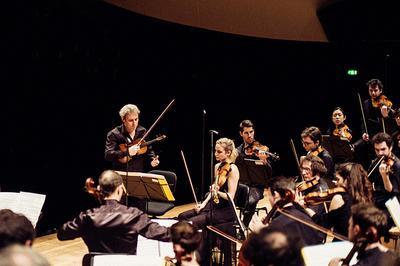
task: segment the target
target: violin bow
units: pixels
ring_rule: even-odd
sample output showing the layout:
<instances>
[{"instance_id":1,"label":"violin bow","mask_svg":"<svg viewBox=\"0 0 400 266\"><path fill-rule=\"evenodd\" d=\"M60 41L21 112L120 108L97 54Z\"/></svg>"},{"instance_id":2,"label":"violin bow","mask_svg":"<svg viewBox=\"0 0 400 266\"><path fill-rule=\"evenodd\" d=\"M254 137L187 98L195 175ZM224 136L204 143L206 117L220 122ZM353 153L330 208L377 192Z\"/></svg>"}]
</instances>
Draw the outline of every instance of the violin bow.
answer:
<instances>
[{"instance_id":1,"label":"violin bow","mask_svg":"<svg viewBox=\"0 0 400 266\"><path fill-rule=\"evenodd\" d=\"M175 99L173 99L163 111L155 121L150 127L147 131L139 141L138 144L140 145L142 142L148 135L154 127L166 112L167 111L168 111L175 101Z\"/></svg>"},{"instance_id":2,"label":"violin bow","mask_svg":"<svg viewBox=\"0 0 400 266\"><path fill-rule=\"evenodd\" d=\"M362 117L364 126L365 128L365 133L369 135L368 132L366 121L364 111L362 102L361 97L359 93L357 93L360 106L361 110Z\"/></svg>"},{"instance_id":3,"label":"violin bow","mask_svg":"<svg viewBox=\"0 0 400 266\"><path fill-rule=\"evenodd\" d=\"M183 151L181 149L181 156L184 164L188 179L189 179L189 181L192 191L196 205L198 205L198 202L195 192L191 179L191 177L189 171Z\"/></svg>"},{"instance_id":4,"label":"violin bow","mask_svg":"<svg viewBox=\"0 0 400 266\"><path fill-rule=\"evenodd\" d=\"M245 228L246 228L239 216L237 212L236 211L236 206L233 200L230 195L227 191L224 191L226 194L230 202L232 207L235 214L235 216L239 225L240 228L245 236L246 236L246 233ZM248 229L251 231L251 230L249 227Z\"/></svg>"},{"instance_id":5,"label":"violin bow","mask_svg":"<svg viewBox=\"0 0 400 266\"><path fill-rule=\"evenodd\" d=\"M286 216L307 226L312 228L316 230L324 233L328 235L336 238L343 241L348 241L348 238L344 236L337 233L335 233L331 230L323 227L314 223L309 222L305 221L302 219L297 217L278 207L277 210L277 211Z\"/></svg>"},{"instance_id":6,"label":"violin bow","mask_svg":"<svg viewBox=\"0 0 400 266\"><path fill-rule=\"evenodd\" d=\"M242 244L243 242L238 239L235 238L226 233L215 227L211 225L207 225L209 226L206 226L209 230L214 232L223 237L237 244Z\"/></svg>"},{"instance_id":7,"label":"violin bow","mask_svg":"<svg viewBox=\"0 0 400 266\"><path fill-rule=\"evenodd\" d=\"M368 174L367 177L368 177L373 173L376 168L381 162L384 158L386 156L382 156L377 162Z\"/></svg>"},{"instance_id":8,"label":"violin bow","mask_svg":"<svg viewBox=\"0 0 400 266\"><path fill-rule=\"evenodd\" d=\"M297 166L300 176L304 182L304 178L303 178L300 166L299 158L298 157L294 143L293 139L290 139L290 144L292 151L294 155Z\"/></svg>"}]
</instances>

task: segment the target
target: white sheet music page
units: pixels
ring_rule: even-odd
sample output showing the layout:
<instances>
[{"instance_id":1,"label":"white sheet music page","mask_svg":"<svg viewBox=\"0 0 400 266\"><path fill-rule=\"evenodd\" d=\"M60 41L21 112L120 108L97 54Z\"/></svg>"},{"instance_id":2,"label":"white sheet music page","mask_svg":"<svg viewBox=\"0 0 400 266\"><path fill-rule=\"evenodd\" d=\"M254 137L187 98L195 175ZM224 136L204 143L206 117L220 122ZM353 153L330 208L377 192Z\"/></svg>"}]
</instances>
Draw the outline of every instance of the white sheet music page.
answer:
<instances>
[{"instance_id":1,"label":"white sheet music page","mask_svg":"<svg viewBox=\"0 0 400 266\"><path fill-rule=\"evenodd\" d=\"M19 201L20 193L14 192L0 192L0 209L9 209L15 212L17 206Z\"/></svg>"},{"instance_id":2,"label":"white sheet music page","mask_svg":"<svg viewBox=\"0 0 400 266\"><path fill-rule=\"evenodd\" d=\"M353 243L346 241L340 241L338 242L334 242L318 245L309 246L302 248L301 252L304 262L306 266L315 266L328 265L331 259L338 257L341 258L345 258L353 247ZM357 263L356 257L356 253L351 260L350 265Z\"/></svg>"},{"instance_id":3,"label":"white sheet music page","mask_svg":"<svg viewBox=\"0 0 400 266\"><path fill-rule=\"evenodd\" d=\"M173 247L172 242L165 242L154 240L148 239L140 235L139 234L138 240L137 251L137 255L140 256L154 256L162 258L166 257L164 256L174 257L175 255L173 251ZM163 226L169 227L173 224L177 222L177 220L171 219L152 219L153 222L156 222Z\"/></svg>"},{"instance_id":4,"label":"white sheet music page","mask_svg":"<svg viewBox=\"0 0 400 266\"><path fill-rule=\"evenodd\" d=\"M388 200L385 204L388 209L391 216L395 224L399 229L400 227L400 204L397 198L398 197L393 197L393 198Z\"/></svg>"},{"instance_id":5,"label":"white sheet music page","mask_svg":"<svg viewBox=\"0 0 400 266\"><path fill-rule=\"evenodd\" d=\"M138 266L159 266L163 265L163 259L159 257L149 256L122 255L98 255L93 257L93 266L129 266L133 265Z\"/></svg>"},{"instance_id":6,"label":"white sheet music page","mask_svg":"<svg viewBox=\"0 0 400 266\"><path fill-rule=\"evenodd\" d=\"M20 213L26 216L32 223L35 228L39 218L41 210L43 206L46 196L46 195L34 193L24 192L21 191L19 194L20 194L18 203L15 210L16 213Z\"/></svg>"}]
</instances>

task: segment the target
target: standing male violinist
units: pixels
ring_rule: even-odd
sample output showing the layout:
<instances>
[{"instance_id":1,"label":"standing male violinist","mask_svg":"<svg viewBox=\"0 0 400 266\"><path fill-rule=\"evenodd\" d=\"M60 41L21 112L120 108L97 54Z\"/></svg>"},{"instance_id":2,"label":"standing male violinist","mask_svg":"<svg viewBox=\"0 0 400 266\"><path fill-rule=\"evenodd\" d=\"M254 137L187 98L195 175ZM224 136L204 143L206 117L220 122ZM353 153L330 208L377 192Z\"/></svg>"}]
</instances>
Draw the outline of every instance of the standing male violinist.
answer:
<instances>
[{"instance_id":1,"label":"standing male violinist","mask_svg":"<svg viewBox=\"0 0 400 266\"><path fill-rule=\"evenodd\" d=\"M331 180L335 179L334 178L334 164L333 159L329 152L322 147L322 135L320 129L317 127L312 126L312 127L305 128L301 134L302 143L304 148L307 152L307 154L311 154L320 158L324 161L325 166L327 170L326 177Z\"/></svg>"},{"instance_id":2,"label":"standing male violinist","mask_svg":"<svg viewBox=\"0 0 400 266\"><path fill-rule=\"evenodd\" d=\"M373 186L373 199L376 206L383 211L390 217L390 215L385 205L386 201L394 197L400 200L400 160L392 153L393 141L389 135L381 132L375 135L372 139L372 143L377 157L371 164L368 170L370 180ZM389 226L393 226L393 221L389 218Z\"/></svg>"},{"instance_id":3,"label":"standing male violinist","mask_svg":"<svg viewBox=\"0 0 400 266\"><path fill-rule=\"evenodd\" d=\"M383 94L383 86L382 82L378 79L371 79L366 83L370 97L370 99L365 100L363 103L363 108L366 122L367 126L368 133L367 135L364 123L361 123L363 135L363 140L368 141L371 135L372 137L379 132L386 132L391 134L394 128L394 123L389 117L389 112L392 102L386 98Z\"/></svg>"},{"instance_id":4,"label":"standing male violinist","mask_svg":"<svg viewBox=\"0 0 400 266\"><path fill-rule=\"evenodd\" d=\"M249 120L243 120L240 124L240 129L239 133L243 140L243 142L237 149L239 155L236 160L236 164L239 170L240 176L239 182L246 185L250 188L247 206L244 212L244 223L247 227L255 211L257 204L264 196L264 190L268 178L272 177L272 168L265 155L256 156L256 152L253 152L253 145L255 142L254 138L255 134L254 124Z\"/></svg>"},{"instance_id":5,"label":"standing male violinist","mask_svg":"<svg viewBox=\"0 0 400 266\"><path fill-rule=\"evenodd\" d=\"M135 104L127 104L120 109L119 114L122 120L122 124L109 131L107 135L105 147L105 159L113 163L113 170L126 171L143 172L146 166L145 163L147 158L151 160L150 164L153 168L159 165L159 160L150 146L147 146L147 152L140 154L140 144L132 144L141 139L146 134L146 129L139 125L139 120L140 110ZM120 145L127 147L126 151L122 151Z\"/></svg>"}]
</instances>

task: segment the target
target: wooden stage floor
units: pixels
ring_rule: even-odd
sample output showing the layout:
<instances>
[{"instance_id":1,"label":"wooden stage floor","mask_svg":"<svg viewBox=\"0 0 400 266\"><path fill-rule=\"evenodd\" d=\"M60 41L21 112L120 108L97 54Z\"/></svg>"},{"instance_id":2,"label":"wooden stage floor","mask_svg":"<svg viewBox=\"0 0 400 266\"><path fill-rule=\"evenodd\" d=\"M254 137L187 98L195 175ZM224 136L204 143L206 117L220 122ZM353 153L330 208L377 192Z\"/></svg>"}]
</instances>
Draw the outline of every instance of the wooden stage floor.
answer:
<instances>
[{"instance_id":1,"label":"wooden stage floor","mask_svg":"<svg viewBox=\"0 0 400 266\"><path fill-rule=\"evenodd\" d=\"M55 233L49 235L43 236L36 238L33 245L33 249L37 251L48 259L52 266L64 266L81 265L83 256L89 251L81 238L73 240L65 241L59 241ZM175 218L182 212L193 208L196 205L193 203L188 204L176 206L172 209L158 218ZM267 209L270 209L270 205L267 199L266 191L264 194L264 198L258 203L257 207L267 207Z\"/></svg>"},{"instance_id":2,"label":"wooden stage floor","mask_svg":"<svg viewBox=\"0 0 400 266\"><path fill-rule=\"evenodd\" d=\"M51 265L56 266L64 266L81 265L83 256L88 252L88 250L82 239L78 238L74 240L64 241L59 241L55 233L49 235L43 236L36 238L33 245L33 249L37 251L45 257L47 258ZM192 204L188 204L175 207L159 218L172 218L177 217L178 214L189 209L193 208L195 204L191 203Z\"/></svg>"}]
</instances>

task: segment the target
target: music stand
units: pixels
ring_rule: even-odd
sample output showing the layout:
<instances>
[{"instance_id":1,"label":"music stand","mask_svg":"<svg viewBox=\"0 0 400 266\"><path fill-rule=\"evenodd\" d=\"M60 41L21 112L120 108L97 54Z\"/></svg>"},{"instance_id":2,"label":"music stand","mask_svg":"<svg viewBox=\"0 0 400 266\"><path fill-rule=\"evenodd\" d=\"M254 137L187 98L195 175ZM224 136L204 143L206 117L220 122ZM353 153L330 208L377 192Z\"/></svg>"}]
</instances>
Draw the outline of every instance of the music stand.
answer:
<instances>
[{"instance_id":1,"label":"music stand","mask_svg":"<svg viewBox=\"0 0 400 266\"><path fill-rule=\"evenodd\" d=\"M122 177L124 184L126 184L127 195L132 196L139 199L151 200L168 201L176 201L171 191L167 181L163 175L153 174L149 173L135 172L129 172L115 171Z\"/></svg>"},{"instance_id":2,"label":"music stand","mask_svg":"<svg viewBox=\"0 0 400 266\"><path fill-rule=\"evenodd\" d=\"M331 155L335 160L337 162L345 162L350 161L352 160L354 156L354 152L349 141L347 140L341 139L340 137L336 136L323 135L322 138L322 145Z\"/></svg>"}]
</instances>

